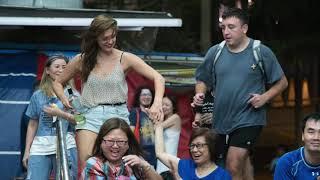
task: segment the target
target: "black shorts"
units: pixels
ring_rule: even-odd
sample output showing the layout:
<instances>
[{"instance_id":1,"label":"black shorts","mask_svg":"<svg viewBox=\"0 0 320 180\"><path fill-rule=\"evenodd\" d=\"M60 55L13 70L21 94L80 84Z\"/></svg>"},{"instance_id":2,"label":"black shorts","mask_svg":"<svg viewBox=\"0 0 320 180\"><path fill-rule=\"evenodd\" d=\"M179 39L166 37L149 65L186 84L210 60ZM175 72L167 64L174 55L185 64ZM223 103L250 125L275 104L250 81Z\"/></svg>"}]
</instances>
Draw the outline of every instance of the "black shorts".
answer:
<instances>
[{"instance_id":1,"label":"black shorts","mask_svg":"<svg viewBox=\"0 0 320 180\"><path fill-rule=\"evenodd\" d=\"M250 127L245 127L237 129L232 132L228 135L219 134L216 146L217 158L224 158L230 146L238 147L248 149L250 153L255 143L262 131L263 127L264 126L248 126Z\"/></svg>"},{"instance_id":2,"label":"black shorts","mask_svg":"<svg viewBox=\"0 0 320 180\"><path fill-rule=\"evenodd\" d=\"M262 131L263 126L251 126L249 127L245 127L237 129L231 133L227 136L226 137L228 141L228 146L240 147L243 148L247 149L251 149L255 143Z\"/></svg>"}]
</instances>

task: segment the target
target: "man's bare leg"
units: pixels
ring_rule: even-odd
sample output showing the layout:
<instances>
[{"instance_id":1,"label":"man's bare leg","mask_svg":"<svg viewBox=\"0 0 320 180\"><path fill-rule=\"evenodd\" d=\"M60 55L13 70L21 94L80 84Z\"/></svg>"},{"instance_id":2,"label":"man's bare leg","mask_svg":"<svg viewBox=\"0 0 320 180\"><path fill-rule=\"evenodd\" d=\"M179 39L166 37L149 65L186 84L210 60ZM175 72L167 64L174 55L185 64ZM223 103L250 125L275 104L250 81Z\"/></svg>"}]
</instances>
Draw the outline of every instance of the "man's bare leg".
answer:
<instances>
[{"instance_id":1,"label":"man's bare leg","mask_svg":"<svg viewBox=\"0 0 320 180\"><path fill-rule=\"evenodd\" d=\"M251 162L250 156L249 155L245 161L245 166L243 174L244 174L244 179L249 180L254 180L254 170L253 166Z\"/></svg>"},{"instance_id":2,"label":"man's bare leg","mask_svg":"<svg viewBox=\"0 0 320 180\"><path fill-rule=\"evenodd\" d=\"M226 166L227 170L231 173L232 177L233 180L249 180L245 178L245 174L244 174L246 167L247 169L246 163L248 162L246 162L249 157L249 154L247 149L233 146L230 146L228 150L226 162Z\"/></svg>"}]
</instances>

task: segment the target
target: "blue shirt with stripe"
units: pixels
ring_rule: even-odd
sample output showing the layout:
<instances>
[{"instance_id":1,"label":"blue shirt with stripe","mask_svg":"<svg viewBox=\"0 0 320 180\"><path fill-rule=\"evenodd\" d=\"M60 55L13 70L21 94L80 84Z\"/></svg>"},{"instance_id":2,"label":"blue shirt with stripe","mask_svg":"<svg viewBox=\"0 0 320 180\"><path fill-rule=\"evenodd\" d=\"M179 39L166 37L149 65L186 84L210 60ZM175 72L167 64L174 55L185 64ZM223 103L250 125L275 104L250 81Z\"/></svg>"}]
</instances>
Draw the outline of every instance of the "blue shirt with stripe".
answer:
<instances>
[{"instance_id":1,"label":"blue shirt with stripe","mask_svg":"<svg viewBox=\"0 0 320 180\"><path fill-rule=\"evenodd\" d=\"M289 152L285 154L278 160L275 170L274 176L274 180L316 180L318 176L319 178L320 176L320 164L318 165L312 165L307 162L305 158L304 147L302 147L294 151Z\"/></svg>"}]
</instances>

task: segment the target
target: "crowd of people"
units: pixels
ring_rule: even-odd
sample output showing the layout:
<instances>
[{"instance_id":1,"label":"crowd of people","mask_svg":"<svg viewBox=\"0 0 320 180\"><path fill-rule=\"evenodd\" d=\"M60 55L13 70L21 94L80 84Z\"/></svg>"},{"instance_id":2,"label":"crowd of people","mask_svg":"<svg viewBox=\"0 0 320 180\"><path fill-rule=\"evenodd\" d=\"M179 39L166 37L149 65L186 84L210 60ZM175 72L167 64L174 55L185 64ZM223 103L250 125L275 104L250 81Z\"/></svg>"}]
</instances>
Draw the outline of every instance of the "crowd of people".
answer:
<instances>
[{"instance_id":1,"label":"crowd of people","mask_svg":"<svg viewBox=\"0 0 320 180\"><path fill-rule=\"evenodd\" d=\"M209 49L202 64L197 68L195 92L191 105L196 109L189 143L190 158L184 159L178 157L178 149L182 120L177 111L175 98L165 93L164 78L136 55L115 48L117 33L117 21L110 17L103 15L96 16L87 31L82 36L81 52L69 63L67 58L61 55L48 58L39 88L32 96L26 114L30 119L28 126L23 163L28 170L27 179L48 179L56 170L56 134L54 121L55 116L64 122L68 154L69 169L72 179L185 179L250 180L254 179L252 167L249 155L263 128L266 124L266 103L285 89L288 83L283 71L274 53L266 45L258 44L258 51L252 49L256 41L247 36L249 20L248 14L243 9L231 8L223 12L221 26L224 42L216 45ZM320 155L320 114L312 114L304 119L302 140L306 143L304 147L280 157L277 161L274 178L281 180L320 177ZM131 69L154 82L153 88L142 86L136 90L134 106L129 111L127 105L128 89L126 79L126 75ZM80 75L82 82L82 89L79 94L69 83L76 75ZM261 58L258 63L255 52ZM269 89L264 88L266 84L270 85ZM82 122L78 120L80 113ZM71 98L71 94L78 94Z\"/></svg>"}]
</instances>

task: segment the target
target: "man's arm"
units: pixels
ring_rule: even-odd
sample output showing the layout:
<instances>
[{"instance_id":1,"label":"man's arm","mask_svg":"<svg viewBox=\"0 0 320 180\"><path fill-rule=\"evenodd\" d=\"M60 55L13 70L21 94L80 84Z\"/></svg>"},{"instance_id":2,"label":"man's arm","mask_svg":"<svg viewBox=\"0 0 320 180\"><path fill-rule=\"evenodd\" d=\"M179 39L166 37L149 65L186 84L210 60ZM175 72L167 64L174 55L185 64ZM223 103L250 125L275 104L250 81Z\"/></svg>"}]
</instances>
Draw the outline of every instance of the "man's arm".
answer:
<instances>
[{"instance_id":1,"label":"man's arm","mask_svg":"<svg viewBox=\"0 0 320 180\"><path fill-rule=\"evenodd\" d=\"M270 89L263 94L264 95L267 97L267 101L271 100L272 99L276 96L281 93L287 88L288 84L287 78L283 75L280 80L275 83Z\"/></svg>"},{"instance_id":2,"label":"man's arm","mask_svg":"<svg viewBox=\"0 0 320 180\"><path fill-rule=\"evenodd\" d=\"M249 103L251 103L253 107L258 108L262 106L269 101L279 94L281 93L287 88L288 84L287 78L283 75L280 80L278 80L275 84L271 86L271 88L264 93L260 95L261 94L251 94L251 96L252 96L248 102Z\"/></svg>"}]
</instances>

